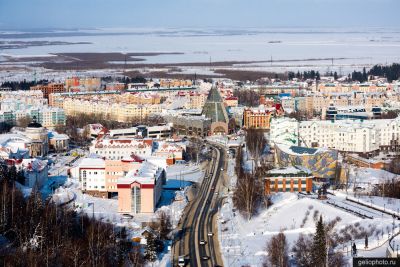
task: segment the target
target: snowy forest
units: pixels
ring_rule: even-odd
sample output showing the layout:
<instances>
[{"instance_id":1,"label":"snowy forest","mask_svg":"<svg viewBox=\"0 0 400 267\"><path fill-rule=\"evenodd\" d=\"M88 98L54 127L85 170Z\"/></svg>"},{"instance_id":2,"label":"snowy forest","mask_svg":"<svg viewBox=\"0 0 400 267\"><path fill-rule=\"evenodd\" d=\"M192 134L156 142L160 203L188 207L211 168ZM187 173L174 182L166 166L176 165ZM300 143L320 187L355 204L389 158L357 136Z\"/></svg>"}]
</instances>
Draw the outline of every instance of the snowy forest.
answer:
<instances>
[{"instance_id":1,"label":"snowy forest","mask_svg":"<svg viewBox=\"0 0 400 267\"><path fill-rule=\"evenodd\" d=\"M132 242L126 239L126 230L91 218L85 215L78 214L65 206L57 206L49 200L43 200L39 191L33 189L31 194L26 199L18 188L18 183L9 174L7 167L2 165L0 169L0 262L2 266L132 266L141 266L144 262L144 257L139 247L134 246Z\"/></svg>"}]
</instances>

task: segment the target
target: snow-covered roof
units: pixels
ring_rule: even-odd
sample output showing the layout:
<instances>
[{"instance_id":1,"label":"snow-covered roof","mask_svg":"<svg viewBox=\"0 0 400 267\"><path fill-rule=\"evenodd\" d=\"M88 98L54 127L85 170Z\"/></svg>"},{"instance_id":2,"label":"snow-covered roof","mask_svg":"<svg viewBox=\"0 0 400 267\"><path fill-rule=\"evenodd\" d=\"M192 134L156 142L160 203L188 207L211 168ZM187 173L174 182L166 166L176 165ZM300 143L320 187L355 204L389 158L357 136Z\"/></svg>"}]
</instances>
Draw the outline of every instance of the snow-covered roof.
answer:
<instances>
[{"instance_id":1,"label":"snow-covered roof","mask_svg":"<svg viewBox=\"0 0 400 267\"><path fill-rule=\"evenodd\" d=\"M60 134L54 131L49 131L48 135L49 139L67 140L69 140L69 136L65 134Z\"/></svg>"},{"instance_id":2,"label":"snow-covered roof","mask_svg":"<svg viewBox=\"0 0 400 267\"><path fill-rule=\"evenodd\" d=\"M101 158L83 158L79 165L79 168L105 168L105 160Z\"/></svg>"},{"instance_id":3,"label":"snow-covered roof","mask_svg":"<svg viewBox=\"0 0 400 267\"><path fill-rule=\"evenodd\" d=\"M276 177L279 175L298 175L300 174L307 175L311 176L312 175L311 171L306 168L299 166L288 166L290 167L271 169L273 170L268 171L268 173L269 175L266 176L272 175L272 176Z\"/></svg>"},{"instance_id":4,"label":"snow-covered roof","mask_svg":"<svg viewBox=\"0 0 400 267\"><path fill-rule=\"evenodd\" d=\"M154 164L147 161L146 161L144 162L143 162L139 169L129 171L125 176L118 179L118 184L131 184L135 182L142 184L154 184L156 179L157 179L157 174L160 170L161 169Z\"/></svg>"}]
</instances>

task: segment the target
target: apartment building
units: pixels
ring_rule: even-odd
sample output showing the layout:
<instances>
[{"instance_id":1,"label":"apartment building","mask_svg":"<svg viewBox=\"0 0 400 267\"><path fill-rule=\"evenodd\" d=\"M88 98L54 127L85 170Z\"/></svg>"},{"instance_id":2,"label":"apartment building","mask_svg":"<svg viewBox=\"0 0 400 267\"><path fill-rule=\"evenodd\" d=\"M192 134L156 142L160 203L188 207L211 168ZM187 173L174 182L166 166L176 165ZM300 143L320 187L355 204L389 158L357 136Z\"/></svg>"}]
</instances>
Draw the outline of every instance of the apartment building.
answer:
<instances>
[{"instance_id":1,"label":"apartment building","mask_svg":"<svg viewBox=\"0 0 400 267\"><path fill-rule=\"evenodd\" d=\"M111 138L106 136L106 137L94 140L92 145L90 146L89 150L91 154L95 154L106 159L113 160L120 160L126 158L130 158L133 154L141 157L149 157L152 155L153 145L153 141L150 139L138 139L125 137L115 138Z\"/></svg>"},{"instance_id":2,"label":"apartment building","mask_svg":"<svg viewBox=\"0 0 400 267\"><path fill-rule=\"evenodd\" d=\"M97 91L101 89L101 79L96 77L70 77L65 80L65 87L67 92L74 91Z\"/></svg>"},{"instance_id":3,"label":"apartment building","mask_svg":"<svg viewBox=\"0 0 400 267\"><path fill-rule=\"evenodd\" d=\"M400 118L392 119L368 120L350 120L322 121L316 120L295 122L287 118L283 118L280 120L273 120L270 139L272 143L285 143L280 134L283 131L294 135L295 132L298 132L299 143L308 147L324 147L346 152L365 153L374 153L380 150L393 150L398 148L400 137Z\"/></svg>"},{"instance_id":4,"label":"apartment building","mask_svg":"<svg viewBox=\"0 0 400 267\"><path fill-rule=\"evenodd\" d=\"M317 94L301 97L296 98L296 110L306 112L314 112L321 113L327 109L330 105L343 107L348 106L363 106L367 111L371 111L373 107L382 107L386 103L391 101L395 101L395 102L399 100L399 96L395 94L386 94L382 92L369 92L365 93L361 92L351 92L349 93L332 93L328 95Z\"/></svg>"},{"instance_id":5,"label":"apartment building","mask_svg":"<svg viewBox=\"0 0 400 267\"><path fill-rule=\"evenodd\" d=\"M193 85L193 82L190 80L171 79L162 79L158 81L160 82L159 83L160 87L189 87Z\"/></svg>"},{"instance_id":6,"label":"apartment building","mask_svg":"<svg viewBox=\"0 0 400 267\"><path fill-rule=\"evenodd\" d=\"M39 90L43 93L43 97L47 99L49 99L49 95L54 93L58 93L67 92L63 83L50 83L48 84L38 85L30 87L30 90Z\"/></svg>"},{"instance_id":7,"label":"apartment building","mask_svg":"<svg viewBox=\"0 0 400 267\"><path fill-rule=\"evenodd\" d=\"M250 128L263 129L269 129L270 127L270 122L271 118L275 113L275 108L267 108L263 106L259 106L258 108L245 108L243 112L243 126L248 129Z\"/></svg>"},{"instance_id":8,"label":"apartment building","mask_svg":"<svg viewBox=\"0 0 400 267\"><path fill-rule=\"evenodd\" d=\"M367 93L372 92L385 92L391 89L390 84L386 83L354 83L350 84L346 83L341 83L335 82L337 83L319 83L317 87L317 91L323 93L323 94L338 93L347 93L356 91L361 92Z\"/></svg>"},{"instance_id":9,"label":"apartment building","mask_svg":"<svg viewBox=\"0 0 400 267\"><path fill-rule=\"evenodd\" d=\"M238 97L233 96L229 96L229 97L224 98L224 102L227 107L237 107L238 105L238 99L239 101Z\"/></svg>"},{"instance_id":10,"label":"apartment building","mask_svg":"<svg viewBox=\"0 0 400 267\"><path fill-rule=\"evenodd\" d=\"M47 99L44 99L43 92L39 90L30 91L24 90L19 90L15 91L1 91L0 94L1 109L5 109L5 107L4 107L7 103L12 104L17 103L17 105L25 104L26 105L47 105ZM11 107L14 108L14 106Z\"/></svg>"}]
</instances>

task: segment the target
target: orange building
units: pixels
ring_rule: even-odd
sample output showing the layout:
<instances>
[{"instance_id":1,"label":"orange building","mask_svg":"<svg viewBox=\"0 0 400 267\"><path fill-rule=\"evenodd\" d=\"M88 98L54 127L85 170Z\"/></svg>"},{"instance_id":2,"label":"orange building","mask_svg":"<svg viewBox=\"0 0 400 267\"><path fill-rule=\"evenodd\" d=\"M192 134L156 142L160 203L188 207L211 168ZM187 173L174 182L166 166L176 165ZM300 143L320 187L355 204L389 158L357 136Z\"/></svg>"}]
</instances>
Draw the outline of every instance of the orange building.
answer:
<instances>
[{"instance_id":1,"label":"orange building","mask_svg":"<svg viewBox=\"0 0 400 267\"><path fill-rule=\"evenodd\" d=\"M225 105L229 107L237 107L238 105L238 97L230 96L231 97L226 97L224 100Z\"/></svg>"},{"instance_id":2,"label":"orange building","mask_svg":"<svg viewBox=\"0 0 400 267\"><path fill-rule=\"evenodd\" d=\"M286 168L274 169L268 172L267 176L264 180L265 194L270 194L276 192L311 192L313 187L313 176L310 171L305 170L295 167L288 167Z\"/></svg>"},{"instance_id":3,"label":"orange building","mask_svg":"<svg viewBox=\"0 0 400 267\"><path fill-rule=\"evenodd\" d=\"M270 123L271 117L273 114L274 109L267 109L260 107L256 109L252 108L246 108L243 113L243 124L245 128L268 129L270 128Z\"/></svg>"},{"instance_id":4,"label":"orange building","mask_svg":"<svg viewBox=\"0 0 400 267\"><path fill-rule=\"evenodd\" d=\"M50 84L40 85L38 85L30 87L30 90L41 90L43 94L44 98L49 99L49 95L53 93L61 93L66 91L63 83L51 83Z\"/></svg>"}]
</instances>

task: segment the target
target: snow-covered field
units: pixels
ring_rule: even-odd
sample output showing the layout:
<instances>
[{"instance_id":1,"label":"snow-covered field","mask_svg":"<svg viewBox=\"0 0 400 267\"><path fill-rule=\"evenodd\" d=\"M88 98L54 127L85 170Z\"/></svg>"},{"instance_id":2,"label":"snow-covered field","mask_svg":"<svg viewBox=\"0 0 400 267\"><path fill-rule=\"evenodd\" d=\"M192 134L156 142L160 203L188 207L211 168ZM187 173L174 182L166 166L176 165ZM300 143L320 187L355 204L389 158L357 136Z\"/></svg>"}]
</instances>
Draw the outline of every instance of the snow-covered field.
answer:
<instances>
[{"instance_id":1,"label":"snow-covered field","mask_svg":"<svg viewBox=\"0 0 400 267\"><path fill-rule=\"evenodd\" d=\"M371 186L385 181L389 181L393 179L398 179L399 176L384 170L375 169L369 168L365 168L353 167L353 165L350 169L349 176L349 182L354 183L358 186L359 186L366 189L371 189Z\"/></svg>"},{"instance_id":2,"label":"snow-covered field","mask_svg":"<svg viewBox=\"0 0 400 267\"><path fill-rule=\"evenodd\" d=\"M272 197L273 204L269 209L265 209L248 221L235 211L230 194L220 212L219 229L219 234L225 266L240 266L248 264L252 266L260 266L266 254L266 243L271 237L281 231L285 233L290 249L300 234L314 234L316 220L322 215L324 222L330 222L336 218L340 218L333 230L337 233L342 233L350 231L350 225L360 232L364 231L370 233L368 250L364 250L364 235L362 238L353 232L360 256L385 256L387 241L392 232L397 233L400 228L397 222L394 226L392 217L345 200L345 195L330 195L328 201L347 208L347 210L330 205L327 201L318 200L314 197L299 196L295 193L277 193ZM351 244L351 240L337 247L337 251L342 251L350 263L351 259L346 253ZM228 167L228 176L234 177L234 161L230 159ZM363 218L356 214L368 214L374 219ZM235 177L231 182L232 187L235 183Z\"/></svg>"}]
</instances>

